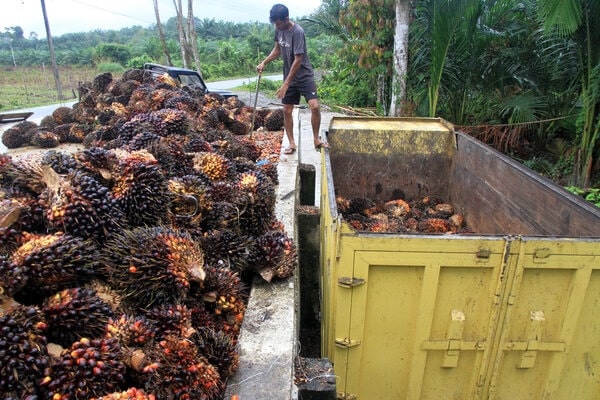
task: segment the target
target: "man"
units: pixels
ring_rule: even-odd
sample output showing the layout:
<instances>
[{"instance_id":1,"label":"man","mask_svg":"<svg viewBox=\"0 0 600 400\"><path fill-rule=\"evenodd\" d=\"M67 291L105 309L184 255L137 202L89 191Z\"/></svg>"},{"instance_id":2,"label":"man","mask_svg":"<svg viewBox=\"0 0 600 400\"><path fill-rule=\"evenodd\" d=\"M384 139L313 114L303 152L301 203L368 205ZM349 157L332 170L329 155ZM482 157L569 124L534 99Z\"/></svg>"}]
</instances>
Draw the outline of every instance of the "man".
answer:
<instances>
[{"instance_id":1,"label":"man","mask_svg":"<svg viewBox=\"0 0 600 400\"><path fill-rule=\"evenodd\" d=\"M311 124L315 149L328 148L327 143L321 141L319 137L319 131L321 120L321 114L313 68L309 59L304 31L300 26L289 19L289 10L285 5L275 4L270 11L270 22L274 24L276 28L274 36L275 44L271 52L256 68L258 73L262 73L267 64L281 56L283 60L283 72L284 82L276 93L277 98L282 100L284 115L284 128L290 145L284 150L284 154L293 154L297 149L293 132L293 119L292 114L294 106L300 103L300 97L303 95L309 106L311 113Z\"/></svg>"}]
</instances>

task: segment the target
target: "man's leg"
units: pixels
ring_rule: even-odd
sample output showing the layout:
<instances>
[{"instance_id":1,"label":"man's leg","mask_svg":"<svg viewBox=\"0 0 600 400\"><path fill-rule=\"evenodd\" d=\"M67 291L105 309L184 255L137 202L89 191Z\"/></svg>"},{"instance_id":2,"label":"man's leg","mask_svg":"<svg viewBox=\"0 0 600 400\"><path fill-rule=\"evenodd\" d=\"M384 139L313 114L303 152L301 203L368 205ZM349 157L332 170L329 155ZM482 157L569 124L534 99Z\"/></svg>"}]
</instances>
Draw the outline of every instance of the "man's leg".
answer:
<instances>
[{"instance_id":1,"label":"man's leg","mask_svg":"<svg viewBox=\"0 0 600 400\"><path fill-rule=\"evenodd\" d=\"M284 127L287 138L289 143L288 148L291 149L296 149L296 147L293 130L293 114L294 104L283 104L284 120Z\"/></svg>"},{"instance_id":2,"label":"man's leg","mask_svg":"<svg viewBox=\"0 0 600 400\"><path fill-rule=\"evenodd\" d=\"M307 101L311 112L311 125L313 133L313 137L314 147L318 149L318 148L323 147L328 147L328 145L320 140L319 135L321 120L320 104L317 98L314 98Z\"/></svg>"}]
</instances>

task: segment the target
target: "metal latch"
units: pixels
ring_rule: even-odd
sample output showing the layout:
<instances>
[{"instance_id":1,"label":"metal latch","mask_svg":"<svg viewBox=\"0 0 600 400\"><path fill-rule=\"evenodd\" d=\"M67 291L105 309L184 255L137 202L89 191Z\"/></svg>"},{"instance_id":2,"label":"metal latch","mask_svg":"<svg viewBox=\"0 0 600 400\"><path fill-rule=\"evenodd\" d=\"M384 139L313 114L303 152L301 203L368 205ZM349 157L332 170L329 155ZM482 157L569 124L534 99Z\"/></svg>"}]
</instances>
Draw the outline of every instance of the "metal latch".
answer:
<instances>
[{"instance_id":1,"label":"metal latch","mask_svg":"<svg viewBox=\"0 0 600 400\"><path fill-rule=\"evenodd\" d=\"M361 344L361 340L352 340L348 338L337 338L336 337L335 342L336 345L344 348L348 348L356 346Z\"/></svg>"},{"instance_id":2,"label":"metal latch","mask_svg":"<svg viewBox=\"0 0 600 400\"><path fill-rule=\"evenodd\" d=\"M353 288L361 285L366 283L366 280L361 278L349 277L342 277L338 279L338 285L345 288Z\"/></svg>"}]
</instances>

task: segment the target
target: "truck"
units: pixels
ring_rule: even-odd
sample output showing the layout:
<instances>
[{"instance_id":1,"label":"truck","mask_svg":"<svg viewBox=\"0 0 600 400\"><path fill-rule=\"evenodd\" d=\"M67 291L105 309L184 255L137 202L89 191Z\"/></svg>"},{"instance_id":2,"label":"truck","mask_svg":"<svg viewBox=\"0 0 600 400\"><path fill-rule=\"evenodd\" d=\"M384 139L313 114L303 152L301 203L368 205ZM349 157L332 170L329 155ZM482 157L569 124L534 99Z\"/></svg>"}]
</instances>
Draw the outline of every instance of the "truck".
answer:
<instances>
[{"instance_id":1,"label":"truck","mask_svg":"<svg viewBox=\"0 0 600 400\"><path fill-rule=\"evenodd\" d=\"M166 74L175 80L175 81L179 86L184 87L188 86L195 89L199 89L202 93L214 93L223 96L224 98L237 97L237 95L231 91L218 89L210 91L209 90L201 75L197 71L179 67L169 66L153 63L145 63L143 68L156 76Z\"/></svg>"},{"instance_id":2,"label":"truck","mask_svg":"<svg viewBox=\"0 0 600 400\"><path fill-rule=\"evenodd\" d=\"M451 123L437 118L333 117L327 135L330 149L322 153L320 204L321 338L321 356L331 360L337 380L338 399L495 399L597 399L600 392L600 209L470 136L454 129ZM408 200L431 195L446 200L464 217L470 232L456 234L367 232L355 229L338 210L337 198L357 196L388 202L400 196Z\"/></svg>"}]
</instances>

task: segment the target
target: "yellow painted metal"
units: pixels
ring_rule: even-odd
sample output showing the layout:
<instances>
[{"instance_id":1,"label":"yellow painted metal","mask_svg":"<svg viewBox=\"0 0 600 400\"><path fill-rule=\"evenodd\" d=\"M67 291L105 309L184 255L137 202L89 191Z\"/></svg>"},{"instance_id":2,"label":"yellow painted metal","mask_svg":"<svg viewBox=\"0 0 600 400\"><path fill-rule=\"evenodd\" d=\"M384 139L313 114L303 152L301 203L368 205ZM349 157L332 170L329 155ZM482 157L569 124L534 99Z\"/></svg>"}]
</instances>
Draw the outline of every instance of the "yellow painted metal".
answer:
<instances>
[{"instance_id":1,"label":"yellow painted metal","mask_svg":"<svg viewBox=\"0 0 600 400\"><path fill-rule=\"evenodd\" d=\"M321 235L323 340L321 353L333 361L339 393L359 399L442 399L447 400L492 399L597 399L600 392L600 245L600 238L539 237L512 235L415 235L359 233L351 229L337 213L332 170L322 167L321 192ZM348 143L349 151L368 151L363 140ZM453 152L444 146L440 151L451 157ZM352 129L359 129L364 120L351 124ZM329 156L323 151L322 162L326 167Z\"/></svg>"}]
</instances>

